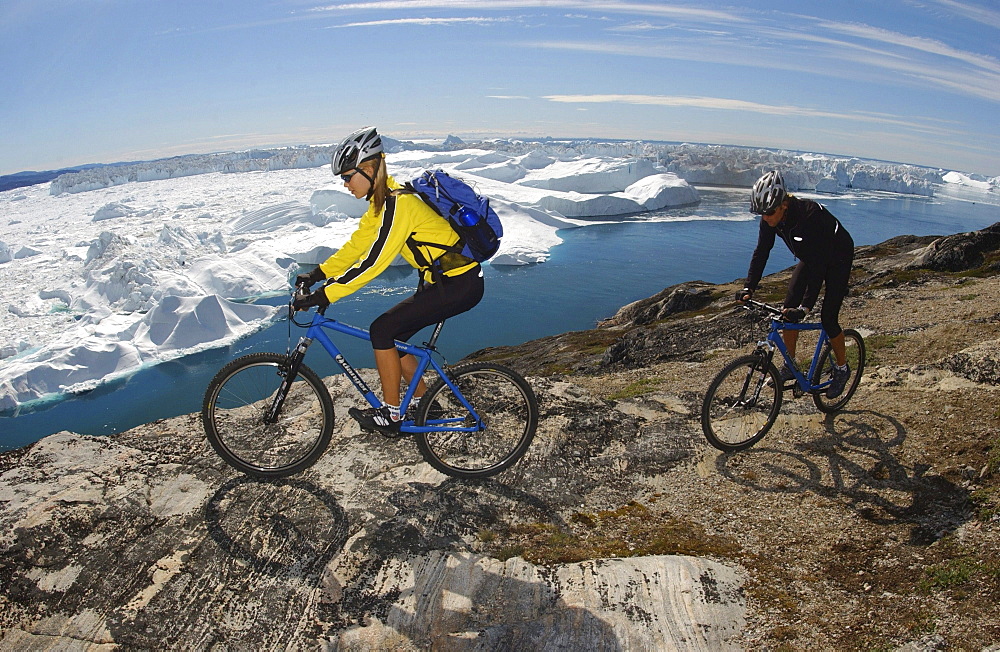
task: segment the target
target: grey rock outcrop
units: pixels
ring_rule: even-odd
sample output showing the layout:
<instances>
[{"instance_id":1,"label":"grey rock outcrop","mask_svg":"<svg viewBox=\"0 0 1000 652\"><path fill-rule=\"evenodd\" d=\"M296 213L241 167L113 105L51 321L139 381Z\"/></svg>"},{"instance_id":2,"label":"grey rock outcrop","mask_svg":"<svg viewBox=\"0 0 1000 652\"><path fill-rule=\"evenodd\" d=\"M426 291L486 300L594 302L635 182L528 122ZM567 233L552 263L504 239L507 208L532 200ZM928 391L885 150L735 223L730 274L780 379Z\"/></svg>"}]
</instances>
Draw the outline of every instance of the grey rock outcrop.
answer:
<instances>
[{"instance_id":1,"label":"grey rock outcrop","mask_svg":"<svg viewBox=\"0 0 1000 652\"><path fill-rule=\"evenodd\" d=\"M403 649L437 648L451 650L651 650L682 649L711 651L733 649L729 642L744 624L739 575L728 567L692 557L664 556L599 560L541 568L516 557L504 562L489 558L435 552L428 555L386 564L371 583L377 595L394 595L393 605L382 620L373 617L366 625L350 628L337 636L338 647L345 649L383 649L387 642L398 641ZM676 591L680 586L691 595Z\"/></svg>"},{"instance_id":2,"label":"grey rock outcrop","mask_svg":"<svg viewBox=\"0 0 1000 652\"><path fill-rule=\"evenodd\" d=\"M712 292L717 286L701 282L691 282L669 287L651 297L636 301L623 307L611 318L600 323L603 328L629 323L643 325L667 318L672 315L699 309L709 304L716 298Z\"/></svg>"},{"instance_id":3,"label":"grey rock outcrop","mask_svg":"<svg viewBox=\"0 0 1000 652\"><path fill-rule=\"evenodd\" d=\"M959 375L980 383L1000 384L1000 340L984 341L946 358L942 363L941 366Z\"/></svg>"},{"instance_id":4,"label":"grey rock outcrop","mask_svg":"<svg viewBox=\"0 0 1000 652\"><path fill-rule=\"evenodd\" d=\"M910 268L924 268L939 271L957 272L979 267L988 262L994 271L998 268L996 253L1000 246L1000 222L989 227L973 232L957 234L940 238L933 241L911 263ZM991 261L986 260L992 254Z\"/></svg>"},{"instance_id":5,"label":"grey rock outcrop","mask_svg":"<svg viewBox=\"0 0 1000 652\"><path fill-rule=\"evenodd\" d=\"M263 483L235 473L207 447L198 415L180 416L101 439L62 432L25 449L0 454L0 649L53 650L179 649L500 650L526 649L718 650L762 640L807 648L824 633L855 630L904 596L921 601L917 614L946 608L947 600L919 595L891 573L869 573L871 559L885 556L900 577L934 568L913 555L914 546L928 541L923 554L946 554L930 542L969 520L969 482L991 481L991 466L968 456L995 440L994 389L1000 381L1000 348L994 304L1000 291L989 270L997 250L975 244L988 237L979 232L946 238L904 238L857 250L855 290L847 309L890 342L874 352L895 363L873 363L849 412L819 421L810 400L783 405L783 432L749 454L709 457L699 428L700 391L723 358L761 337L751 316L731 306L732 285L684 284L627 307L603 327L474 354L502 359L528 374L539 399L540 428L525 459L490 481L460 481L439 474L422 460L413 443L361 433L344 415L356 399L343 377L327 378L338 418L331 447L315 466L293 478ZM679 531L702 528L690 554L636 551L624 527L598 533L623 544L617 557L598 545L568 559L531 558L531 542L555 547L607 512L611 523L622 505L642 507L633 523L657 518L655 535L673 545ZM902 274L917 256L961 250L970 274ZM996 528L986 520L947 540L972 550ZM936 621L954 644L970 610L962 606ZM520 548L505 550L494 542L521 531L543 533ZM786 614L765 612L769 605L791 605L792 597L820 602ZM700 508L702 520L667 527L670 516ZM974 386L934 403L945 376L950 386ZM948 447L973 431L982 433L976 445ZM766 278L769 292L784 286L788 272ZM800 591L771 595L775 577ZM877 548L858 547L853 565L847 561L856 541L877 543ZM893 358L892 336L908 353ZM896 623L899 611L887 610L882 622ZM962 461L953 478L943 466ZM996 610L987 593L979 608ZM821 469L836 463L831 479Z\"/></svg>"},{"instance_id":6,"label":"grey rock outcrop","mask_svg":"<svg viewBox=\"0 0 1000 652\"><path fill-rule=\"evenodd\" d=\"M0 648L7 649L361 649L725 649L742 628L745 607L739 570L699 557L662 555L537 566L515 555L502 560L483 553L480 538L511 523L560 524L585 505L622 505L636 496L639 479L667 470L691 454L695 433L667 410L653 422L619 410L569 383L532 378L541 400L542 418L535 442L525 460L495 480L472 482L446 478L422 461L413 444L364 434L345 419L338 424L330 450L314 467L297 477L271 482L250 480L229 469L206 445L197 415L174 418L101 439L63 432L0 458ZM328 379L339 415L344 412L351 392L341 376Z\"/></svg>"}]
</instances>

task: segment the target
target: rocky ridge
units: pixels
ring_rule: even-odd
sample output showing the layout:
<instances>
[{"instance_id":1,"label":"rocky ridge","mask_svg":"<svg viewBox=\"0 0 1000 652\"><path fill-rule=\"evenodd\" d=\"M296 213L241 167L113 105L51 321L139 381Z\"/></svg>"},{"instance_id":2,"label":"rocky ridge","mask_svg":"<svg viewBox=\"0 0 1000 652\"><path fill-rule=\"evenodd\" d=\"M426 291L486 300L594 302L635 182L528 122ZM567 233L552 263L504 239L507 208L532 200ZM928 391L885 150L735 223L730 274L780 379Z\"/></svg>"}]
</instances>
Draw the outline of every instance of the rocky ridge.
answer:
<instances>
[{"instance_id":1,"label":"rocky ridge","mask_svg":"<svg viewBox=\"0 0 1000 652\"><path fill-rule=\"evenodd\" d=\"M304 648L309 649L987 649L1000 643L1000 440L996 394L1000 372L1000 227L941 238L899 238L857 251L852 291L842 321L866 335L870 363L856 397L837 415L821 415L807 398L786 401L774 430L752 450L728 456L706 446L698 420L701 392L723 363L761 338L759 324L731 304L734 284L685 283L630 305L598 328L474 354L510 363L529 376L539 397L542 418L536 440L524 461L493 480L473 482L445 478L422 461L412 443L382 440L339 418L332 448L311 470L281 482L255 482L228 469L206 446L197 414L159 421L105 439L62 433L0 458L0 649ZM340 377L327 379L340 416L354 399ZM781 298L786 272L767 277L758 297Z\"/></svg>"}]
</instances>

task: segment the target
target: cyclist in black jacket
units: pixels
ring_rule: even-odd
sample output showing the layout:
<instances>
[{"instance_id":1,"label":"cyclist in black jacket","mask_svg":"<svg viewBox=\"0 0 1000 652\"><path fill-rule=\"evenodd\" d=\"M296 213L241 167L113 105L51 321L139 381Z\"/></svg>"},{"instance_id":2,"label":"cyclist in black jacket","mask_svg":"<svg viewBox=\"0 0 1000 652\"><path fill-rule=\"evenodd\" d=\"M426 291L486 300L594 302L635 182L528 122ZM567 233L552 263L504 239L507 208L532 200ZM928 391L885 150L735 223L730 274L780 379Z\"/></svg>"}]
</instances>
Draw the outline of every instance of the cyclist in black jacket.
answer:
<instances>
[{"instance_id":1,"label":"cyclist in black jacket","mask_svg":"<svg viewBox=\"0 0 1000 652\"><path fill-rule=\"evenodd\" d=\"M799 261L793 272L784 302L784 312L787 318L798 321L814 307L824 281L826 288L821 314L821 322L830 340L837 364L826 396L834 398L842 393L850 372L846 361L845 340L839 321L839 313L847 291L854 253L854 242L847 230L823 205L811 200L797 198L787 193L781 174L776 170L765 174L753 186L750 211L762 216L757 243L751 260L745 287L737 293L737 299L742 301L751 298L761 278L776 236L780 236ZM781 336L794 360L798 331L785 329ZM782 368L782 381L793 378L791 370Z\"/></svg>"}]
</instances>

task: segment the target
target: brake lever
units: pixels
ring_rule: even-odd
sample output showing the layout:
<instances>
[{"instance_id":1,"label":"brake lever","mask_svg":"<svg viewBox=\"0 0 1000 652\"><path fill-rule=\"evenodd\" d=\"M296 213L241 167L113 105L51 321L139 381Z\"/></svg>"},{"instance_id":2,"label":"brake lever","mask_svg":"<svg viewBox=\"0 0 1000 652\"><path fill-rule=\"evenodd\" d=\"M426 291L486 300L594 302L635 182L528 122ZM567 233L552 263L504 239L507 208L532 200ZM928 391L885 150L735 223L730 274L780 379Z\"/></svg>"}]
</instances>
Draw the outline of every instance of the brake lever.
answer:
<instances>
[{"instance_id":1,"label":"brake lever","mask_svg":"<svg viewBox=\"0 0 1000 652\"><path fill-rule=\"evenodd\" d=\"M290 295L290 299L288 303L288 312L289 320L296 323L294 317L296 312L298 312L294 307L294 301L307 295L305 288L302 284L297 284L292 289Z\"/></svg>"}]
</instances>

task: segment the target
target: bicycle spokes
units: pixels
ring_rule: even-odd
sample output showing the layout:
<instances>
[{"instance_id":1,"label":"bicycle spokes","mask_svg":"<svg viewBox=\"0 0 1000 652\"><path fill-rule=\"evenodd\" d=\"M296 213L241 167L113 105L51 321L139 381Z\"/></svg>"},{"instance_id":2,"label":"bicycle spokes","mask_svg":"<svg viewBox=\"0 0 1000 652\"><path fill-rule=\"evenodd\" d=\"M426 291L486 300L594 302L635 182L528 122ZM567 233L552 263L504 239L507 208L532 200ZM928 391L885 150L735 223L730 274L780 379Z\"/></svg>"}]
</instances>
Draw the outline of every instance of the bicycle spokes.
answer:
<instances>
[{"instance_id":1,"label":"bicycle spokes","mask_svg":"<svg viewBox=\"0 0 1000 652\"><path fill-rule=\"evenodd\" d=\"M304 365L300 366L295 377L283 372L286 356L275 354L252 354L235 360L220 371L209 385L202 412L202 418L210 442L223 459L243 472L262 477L278 477L298 472L315 462L329 443L333 425L333 406L322 380Z\"/></svg>"},{"instance_id":2,"label":"bicycle spokes","mask_svg":"<svg viewBox=\"0 0 1000 652\"><path fill-rule=\"evenodd\" d=\"M416 421L418 427L434 428L417 434L417 444L425 458L432 466L449 475L468 478L491 476L509 467L524 455L534 435L538 417L537 403L533 391L524 379L510 369L490 363L475 363L454 368L449 375L450 385L440 380L429 388L421 402Z\"/></svg>"},{"instance_id":3,"label":"bicycle spokes","mask_svg":"<svg viewBox=\"0 0 1000 652\"><path fill-rule=\"evenodd\" d=\"M781 401L782 389L777 372L772 365L763 363L758 355L750 355L739 358L728 365L715 377L709 387L702 407L702 426L706 437L713 446L725 451L740 450L750 446L761 438L771 426L776 418Z\"/></svg>"}]
</instances>

